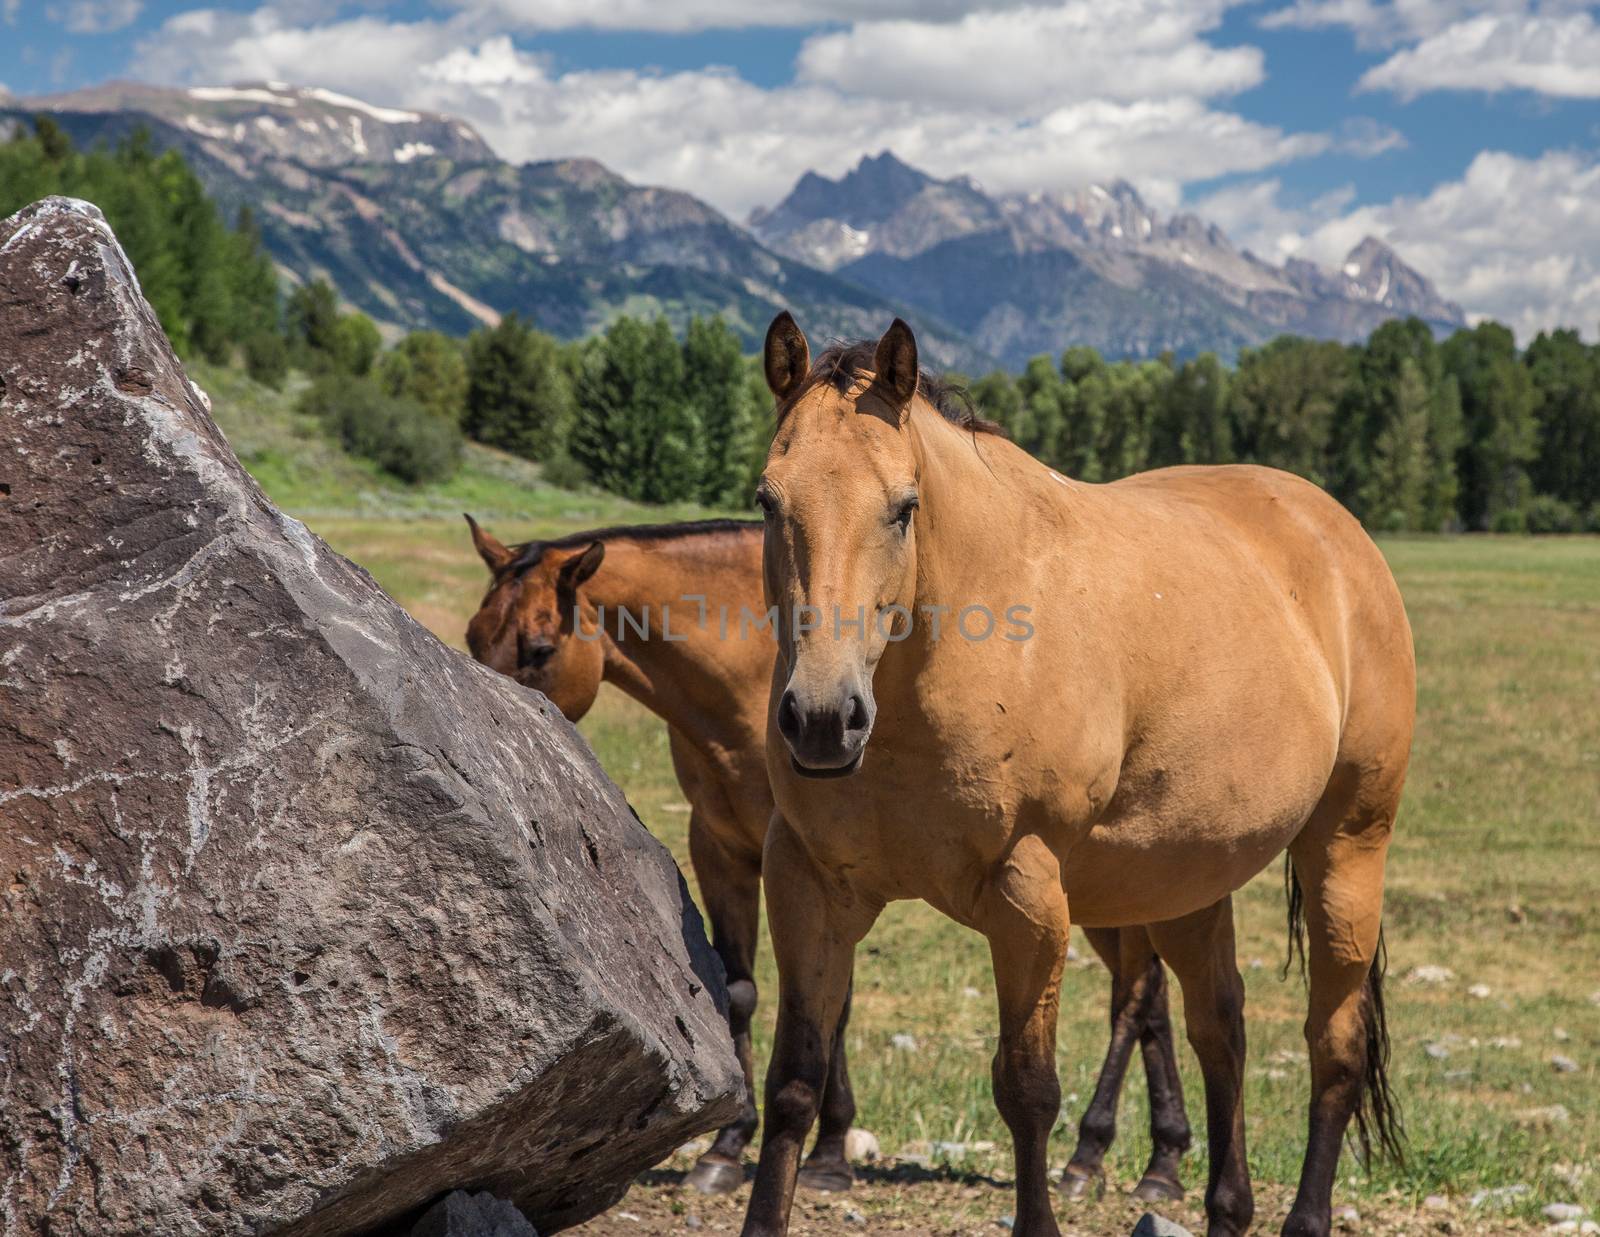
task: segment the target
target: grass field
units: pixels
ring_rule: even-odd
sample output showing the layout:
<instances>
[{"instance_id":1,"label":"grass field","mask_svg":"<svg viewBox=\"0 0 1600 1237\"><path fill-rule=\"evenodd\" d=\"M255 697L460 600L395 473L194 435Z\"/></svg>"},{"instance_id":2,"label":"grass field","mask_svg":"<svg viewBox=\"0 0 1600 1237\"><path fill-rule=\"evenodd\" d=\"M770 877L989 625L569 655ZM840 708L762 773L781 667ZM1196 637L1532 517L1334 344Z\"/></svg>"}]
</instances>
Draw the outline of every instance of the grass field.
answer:
<instances>
[{"instance_id":1,"label":"grass field","mask_svg":"<svg viewBox=\"0 0 1600 1237\"><path fill-rule=\"evenodd\" d=\"M1335 1201L1355 1203L1369 1232L1537 1232L1545 1204L1571 1201L1600 1212L1600 562L1600 539L1478 538L1393 539L1382 543L1404 593L1416 637L1420 676L1417 742L1390 866L1386 915L1395 1078L1411 1140L1405 1167L1378 1164L1367 1176L1347 1157ZM1008 1141L989 1094L995 1018L983 941L917 903L892 905L861 948L849 1045L863 1124L899 1162L844 1200L814 1200L799 1207L796 1231L992 1232L1012 1203L992 1182L1009 1177ZM470 509L507 541L604 523L685 516L547 488L529 466L477 451L455 482L414 492L382 484L243 382L203 372L225 428L268 491L456 648L486 580L458 514ZM1274 866L1237 898L1249 1041L1246 1110L1260 1231L1276 1231L1300 1165L1308 1084L1300 1027L1305 1001L1299 978L1279 979L1285 943L1281 874ZM687 867L687 812L671 770L662 726L609 688L581 727L649 827ZM1066 1101L1053 1158L1064 1165L1104 1047L1106 974L1086 961L1069 967L1063 991L1059 1060ZM585 1225L585 1233L673 1231L690 1213L712 1230L735 1223L738 1199L719 1208L679 1197L670 1179L629 1195L630 1220ZM1134 1184L1149 1152L1142 1075L1136 1065L1124 1095L1118 1143L1106 1165L1113 1190ZM1184 1165L1191 1200L1168 1212L1194 1225L1205 1174L1201 1085L1188 1047L1180 1049L1196 1145ZM1116 1231L1128 1207L1114 1198L1079 1219L1084 1232ZM1407 979L1416 966L1449 967L1452 979L1422 984ZM1527 1191L1473 1207L1475 1192L1511 1185ZM775 1002L763 1001L758 1049L764 1055ZM764 995L776 991L769 956L763 952ZM894 1047L897 1033L915 1036L915 1052ZM1426 1195L1446 1195L1445 1209L1421 1207ZM935 1218L914 1215L920 1199L939 1210Z\"/></svg>"}]
</instances>

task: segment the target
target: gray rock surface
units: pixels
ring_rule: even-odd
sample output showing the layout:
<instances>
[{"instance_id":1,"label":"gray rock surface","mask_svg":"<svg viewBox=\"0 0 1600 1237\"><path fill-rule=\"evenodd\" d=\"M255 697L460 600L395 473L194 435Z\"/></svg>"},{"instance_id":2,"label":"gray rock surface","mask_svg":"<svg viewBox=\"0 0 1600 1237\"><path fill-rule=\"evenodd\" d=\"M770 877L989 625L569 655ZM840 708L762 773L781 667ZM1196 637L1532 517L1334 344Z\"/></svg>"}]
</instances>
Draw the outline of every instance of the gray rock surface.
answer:
<instances>
[{"instance_id":1,"label":"gray rock surface","mask_svg":"<svg viewBox=\"0 0 1600 1237\"><path fill-rule=\"evenodd\" d=\"M407 1237L538 1237L538 1233L514 1205L487 1192L472 1194L457 1189L427 1211L409 1233Z\"/></svg>"},{"instance_id":2,"label":"gray rock surface","mask_svg":"<svg viewBox=\"0 0 1600 1237\"><path fill-rule=\"evenodd\" d=\"M641 1169L736 1115L742 1084L725 1025L720 971L679 873L553 706L438 643L353 566L272 506L239 466L173 354L100 212L82 203L50 198L0 225L0 1233L11 1235L404 1232L437 1196L460 1186L510 1199L547 1234L612 1204Z\"/></svg>"},{"instance_id":3,"label":"gray rock surface","mask_svg":"<svg viewBox=\"0 0 1600 1237\"><path fill-rule=\"evenodd\" d=\"M1131 1237L1194 1237L1190 1230L1179 1224L1153 1213L1144 1213L1134 1227Z\"/></svg>"}]
</instances>

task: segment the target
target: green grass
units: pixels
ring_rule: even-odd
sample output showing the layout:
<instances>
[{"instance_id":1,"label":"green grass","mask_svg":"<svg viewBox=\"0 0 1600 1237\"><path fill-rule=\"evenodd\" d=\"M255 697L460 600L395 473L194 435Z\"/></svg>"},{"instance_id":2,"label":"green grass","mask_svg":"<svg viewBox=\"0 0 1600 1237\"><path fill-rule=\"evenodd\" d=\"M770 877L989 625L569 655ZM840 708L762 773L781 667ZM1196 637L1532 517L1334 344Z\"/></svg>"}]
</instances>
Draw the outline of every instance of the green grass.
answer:
<instances>
[{"instance_id":1,"label":"green grass","mask_svg":"<svg viewBox=\"0 0 1600 1237\"><path fill-rule=\"evenodd\" d=\"M1403 1202L1526 1181L1534 1190L1506 1214L1532 1220L1546 1202L1569 1199L1600 1209L1600 966L1600 539L1471 538L1393 539L1382 543L1408 602L1420 664L1419 713L1412 768L1391 859L1387 908L1394 1076L1410 1134L1409 1163L1363 1173L1347 1158L1339 1197ZM457 646L486 579L457 514L471 508L508 540L604 523L692 514L635 507L604 495L574 495L542 485L535 468L478 450L450 484L411 492L344 458L273 399L230 376L203 373L224 426L271 495L360 564L442 638ZM967 1166L1008 1171L1006 1137L991 1100L987 1069L996 1025L984 943L920 903L891 906L862 947L849 1045L863 1124L877 1133L887 1153L932 1142L995 1142ZM1298 977L1278 978L1285 941L1281 877L1275 866L1237 897L1249 1043L1246 1108L1252 1172L1262 1182L1292 1183L1299 1171L1308 1088L1300 1027L1306 1005ZM671 770L663 726L609 688L581 727L647 824L687 869L686 810ZM1066 1102L1052 1157L1064 1164L1105 1043L1106 974L1096 965L1070 965L1063 986L1059 1060ZM1142 1077L1135 1066L1121 1107L1119 1140L1107 1168L1125 1186L1136 1178L1149 1151ZM1192 1053L1180 1048L1196 1145L1184 1168L1191 1186L1204 1181L1203 1111ZM1457 979L1439 988L1408 984L1403 977L1417 964L1449 966ZM758 1051L767 1052L774 1002L761 1004ZM1553 1125L1525 1115L1558 1103L1570 1116ZM916 1036L920 1052L896 1051L889 1040L898 1031ZM1578 1073L1558 1074L1549 1063L1557 1051L1579 1062ZM766 948L759 977L766 998L776 989ZM1448 1059L1429 1057L1426 1044L1444 1044ZM1466 988L1482 983L1491 995L1473 999Z\"/></svg>"}]
</instances>

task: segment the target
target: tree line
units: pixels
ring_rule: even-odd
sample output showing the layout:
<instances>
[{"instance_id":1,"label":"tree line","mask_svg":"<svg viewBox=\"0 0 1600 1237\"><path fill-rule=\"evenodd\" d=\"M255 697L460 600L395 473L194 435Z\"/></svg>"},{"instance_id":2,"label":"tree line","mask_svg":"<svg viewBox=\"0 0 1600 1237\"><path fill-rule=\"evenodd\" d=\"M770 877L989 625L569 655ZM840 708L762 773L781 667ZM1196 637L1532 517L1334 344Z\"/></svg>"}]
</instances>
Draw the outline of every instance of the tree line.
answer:
<instances>
[{"instance_id":1,"label":"tree line","mask_svg":"<svg viewBox=\"0 0 1600 1237\"><path fill-rule=\"evenodd\" d=\"M440 480L456 470L466 438L544 463L546 477L561 484L589 483L640 501L743 505L749 498L770 431L770 404L756 359L743 354L739 335L718 317L693 319L680 340L665 321L617 317L600 336L561 343L512 314L459 340L429 331L411 333L388 348L370 318L344 309L326 281L301 284L284 296L248 209L229 228L179 154L155 152L142 132L111 149L78 152L55 124L44 117L0 146L0 214L54 192L84 197L100 205L136 267L146 294L178 352L243 365L255 379L278 388L296 371L310 377L299 402L346 445L408 483ZM1085 481L1107 481L1149 468L1190 463L1255 462L1292 471L1326 487L1373 530L1600 531L1600 351L1570 330L1543 332L1520 352L1509 329L1488 321L1438 341L1426 323L1389 321L1356 345L1285 336L1241 353L1232 367L1211 353L1184 360L1108 361L1088 347L1033 359L1019 375L996 370L967 384L978 409L1046 464Z\"/></svg>"},{"instance_id":2,"label":"tree line","mask_svg":"<svg viewBox=\"0 0 1600 1237\"><path fill-rule=\"evenodd\" d=\"M1231 369L1210 353L1180 361L1107 362L1088 348L1069 348L1058 360L1035 358L1021 375L994 372L971 384L972 396L1022 446L1059 470L1085 480L1106 481L1149 468L1180 464L1246 462L1275 466L1302 475L1327 489L1373 530L1600 531L1600 345L1586 346L1574 330L1543 332L1522 352L1507 327L1488 321L1439 341L1425 323L1413 319L1385 322L1364 342L1350 345L1285 336L1242 353Z\"/></svg>"}]
</instances>

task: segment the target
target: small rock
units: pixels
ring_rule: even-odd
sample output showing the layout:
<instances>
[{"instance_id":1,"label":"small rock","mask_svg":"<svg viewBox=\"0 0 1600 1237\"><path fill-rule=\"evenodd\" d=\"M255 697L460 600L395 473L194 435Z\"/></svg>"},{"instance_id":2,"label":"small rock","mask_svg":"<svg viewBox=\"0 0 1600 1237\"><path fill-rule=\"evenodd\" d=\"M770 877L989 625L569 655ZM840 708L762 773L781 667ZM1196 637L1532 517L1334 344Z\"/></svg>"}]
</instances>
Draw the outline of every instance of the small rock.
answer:
<instances>
[{"instance_id":1,"label":"small rock","mask_svg":"<svg viewBox=\"0 0 1600 1237\"><path fill-rule=\"evenodd\" d=\"M1586 1235L1600 1234L1600 1224L1592 1220L1586 1220L1581 1223L1579 1230L1580 1234Z\"/></svg>"},{"instance_id":2,"label":"small rock","mask_svg":"<svg viewBox=\"0 0 1600 1237\"><path fill-rule=\"evenodd\" d=\"M410 1232L410 1237L538 1237L536 1230L518 1208L486 1191L472 1194L462 1190L456 1190L446 1195L423 1215Z\"/></svg>"},{"instance_id":3,"label":"small rock","mask_svg":"<svg viewBox=\"0 0 1600 1237\"><path fill-rule=\"evenodd\" d=\"M915 1053L919 1050L919 1044L916 1038L908 1033L896 1033L891 1038L891 1044L896 1050Z\"/></svg>"},{"instance_id":4,"label":"small rock","mask_svg":"<svg viewBox=\"0 0 1600 1237\"><path fill-rule=\"evenodd\" d=\"M1544 1231L1549 1234L1579 1233L1579 1223L1575 1220L1568 1220L1548 1225Z\"/></svg>"},{"instance_id":5,"label":"small rock","mask_svg":"<svg viewBox=\"0 0 1600 1237\"><path fill-rule=\"evenodd\" d=\"M1531 1192L1531 1187L1524 1183L1517 1183L1510 1186L1482 1189L1474 1193L1469 1200L1470 1207L1477 1208L1487 1205L1504 1206Z\"/></svg>"},{"instance_id":6,"label":"small rock","mask_svg":"<svg viewBox=\"0 0 1600 1237\"><path fill-rule=\"evenodd\" d=\"M1562 1027L1555 1027L1552 1031L1552 1037L1557 1042L1569 1042L1572 1038L1570 1033Z\"/></svg>"},{"instance_id":7,"label":"small rock","mask_svg":"<svg viewBox=\"0 0 1600 1237\"><path fill-rule=\"evenodd\" d=\"M995 1222L998 1227L1008 1230L1014 1229L1015 1223L1015 1219L1014 1215L1008 1215L998 1218Z\"/></svg>"},{"instance_id":8,"label":"small rock","mask_svg":"<svg viewBox=\"0 0 1600 1237\"><path fill-rule=\"evenodd\" d=\"M853 1127L846 1133L844 1152L846 1159L852 1162L870 1162L879 1159L881 1155L881 1148L875 1135L869 1131Z\"/></svg>"},{"instance_id":9,"label":"small rock","mask_svg":"<svg viewBox=\"0 0 1600 1237\"><path fill-rule=\"evenodd\" d=\"M1331 1217L1335 1227L1343 1231L1355 1231L1359 1229L1361 1218L1359 1211L1352 1205L1345 1204L1334 1208Z\"/></svg>"},{"instance_id":10,"label":"small rock","mask_svg":"<svg viewBox=\"0 0 1600 1237\"><path fill-rule=\"evenodd\" d=\"M1593 1005L1600 1006L1600 989L1597 989L1589 995L1589 1002Z\"/></svg>"},{"instance_id":11,"label":"small rock","mask_svg":"<svg viewBox=\"0 0 1600 1237\"><path fill-rule=\"evenodd\" d=\"M977 999L983 994L975 987L968 986L963 988L962 993L963 997L969 999Z\"/></svg>"},{"instance_id":12,"label":"small rock","mask_svg":"<svg viewBox=\"0 0 1600 1237\"><path fill-rule=\"evenodd\" d=\"M1405 977L1405 982L1414 985L1440 985L1452 982L1455 978L1455 973L1450 968L1438 965L1425 964L1412 967Z\"/></svg>"},{"instance_id":13,"label":"small rock","mask_svg":"<svg viewBox=\"0 0 1600 1237\"><path fill-rule=\"evenodd\" d=\"M1451 1056L1449 1049L1440 1043L1432 1042L1425 1045L1424 1050L1427 1056L1435 1060L1447 1060Z\"/></svg>"},{"instance_id":14,"label":"small rock","mask_svg":"<svg viewBox=\"0 0 1600 1237\"><path fill-rule=\"evenodd\" d=\"M1527 916L1525 909L1518 904L1514 903L1507 906L1506 913L1508 921L1514 924L1520 924L1526 922Z\"/></svg>"},{"instance_id":15,"label":"small rock","mask_svg":"<svg viewBox=\"0 0 1600 1237\"><path fill-rule=\"evenodd\" d=\"M968 1144L961 1142L935 1141L931 1144L931 1153L934 1157L952 1161L965 1159L969 1152Z\"/></svg>"},{"instance_id":16,"label":"small rock","mask_svg":"<svg viewBox=\"0 0 1600 1237\"><path fill-rule=\"evenodd\" d=\"M686 1215L684 1223L686 1228L698 1230L703 1227L703 1222L697 1213L691 1212Z\"/></svg>"},{"instance_id":17,"label":"small rock","mask_svg":"<svg viewBox=\"0 0 1600 1237\"><path fill-rule=\"evenodd\" d=\"M1490 1047L1498 1049L1509 1049L1521 1047L1522 1042L1519 1036L1497 1036L1488 1041Z\"/></svg>"},{"instance_id":18,"label":"small rock","mask_svg":"<svg viewBox=\"0 0 1600 1237\"><path fill-rule=\"evenodd\" d=\"M1447 1071L1443 1074L1443 1080L1447 1082L1463 1082L1471 1080L1473 1076L1473 1071L1469 1069L1458 1069Z\"/></svg>"},{"instance_id":19,"label":"small rock","mask_svg":"<svg viewBox=\"0 0 1600 1237\"><path fill-rule=\"evenodd\" d=\"M1561 1054L1554 1054L1549 1058L1551 1067L1558 1073L1570 1073L1579 1071L1579 1064L1573 1059Z\"/></svg>"},{"instance_id":20,"label":"small rock","mask_svg":"<svg viewBox=\"0 0 1600 1237\"><path fill-rule=\"evenodd\" d=\"M1190 1231L1177 1223L1155 1214L1147 1212L1143 1214L1132 1231L1131 1237L1194 1237Z\"/></svg>"},{"instance_id":21,"label":"small rock","mask_svg":"<svg viewBox=\"0 0 1600 1237\"><path fill-rule=\"evenodd\" d=\"M1250 970L1259 970L1264 968L1265 964L1264 960L1259 957L1252 957L1247 964Z\"/></svg>"},{"instance_id":22,"label":"small rock","mask_svg":"<svg viewBox=\"0 0 1600 1237\"><path fill-rule=\"evenodd\" d=\"M855 1210L847 1210L844 1214L844 1219L847 1223L856 1224L866 1224L866 1218L863 1214Z\"/></svg>"},{"instance_id":23,"label":"small rock","mask_svg":"<svg viewBox=\"0 0 1600 1237\"><path fill-rule=\"evenodd\" d=\"M1541 1213L1545 1218L1554 1222L1575 1221L1583 1220L1587 1213L1586 1208L1576 1204L1559 1202L1549 1204L1543 1208Z\"/></svg>"},{"instance_id":24,"label":"small rock","mask_svg":"<svg viewBox=\"0 0 1600 1237\"><path fill-rule=\"evenodd\" d=\"M1422 1205L1424 1209L1435 1211L1445 1211L1450 1209L1450 1203L1446 1196L1435 1194L1425 1196Z\"/></svg>"},{"instance_id":25,"label":"small rock","mask_svg":"<svg viewBox=\"0 0 1600 1237\"><path fill-rule=\"evenodd\" d=\"M1570 1111L1562 1104L1557 1104L1520 1110L1516 1115L1517 1122L1525 1127L1540 1128L1564 1124L1570 1121L1571 1117Z\"/></svg>"},{"instance_id":26,"label":"small rock","mask_svg":"<svg viewBox=\"0 0 1600 1237\"><path fill-rule=\"evenodd\" d=\"M1469 986L1467 991L1469 996L1481 1000L1486 999L1491 996L1492 991L1488 985L1480 983Z\"/></svg>"},{"instance_id":27,"label":"small rock","mask_svg":"<svg viewBox=\"0 0 1600 1237\"><path fill-rule=\"evenodd\" d=\"M1074 946L1069 944L1066 955L1066 961L1070 963L1075 963L1080 961L1080 955Z\"/></svg>"}]
</instances>

